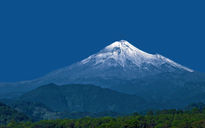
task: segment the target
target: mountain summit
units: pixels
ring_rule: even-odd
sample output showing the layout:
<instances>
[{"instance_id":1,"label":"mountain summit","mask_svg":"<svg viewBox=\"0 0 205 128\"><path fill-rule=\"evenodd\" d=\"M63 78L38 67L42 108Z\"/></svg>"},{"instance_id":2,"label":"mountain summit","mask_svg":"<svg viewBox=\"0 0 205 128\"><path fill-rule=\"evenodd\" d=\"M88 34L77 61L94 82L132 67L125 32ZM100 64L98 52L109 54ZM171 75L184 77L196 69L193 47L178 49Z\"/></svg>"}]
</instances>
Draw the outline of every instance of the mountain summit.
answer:
<instances>
[{"instance_id":1,"label":"mountain summit","mask_svg":"<svg viewBox=\"0 0 205 128\"><path fill-rule=\"evenodd\" d=\"M153 58L153 55L146 53L138 49L132 45L128 42L124 40L120 40L122 41L117 41L106 47L97 54L95 54L82 61L83 64L87 63L94 60L96 61L96 65L99 64L105 63L111 60L115 61L115 62L123 67L126 66L130 66L125 64L127 63L125 62L129 61L136 65L140 66L141 64L149 58ZM144 60L145 58L146 60ZM114 63L113 64L114 66Z\"/></svg>"},{"instance_id":2,"label":"mountain summit","mask_svg":"<svg viewBox=\"0 0 205 128\"><path fill-rule=\"evenodd\" d=\"M103 87L108 87L111 83L113 86L113 82L104 82L110 79L110 81L129 80L142 78L148 76L156 75L161 73L178 72L192 72L194 71L181 65L176 63L173 61L158 54L153 55L145 52L131 45L128 41L122 40L121 41L117 41L111 44L100 51L98 53L94 54L83 60L70 66L60 69L50 73L42 78L38 79L39 82L43 84L47 84L48 82L52 82L58 84L68 84L72 83L83 84L90 84L99 85Z\"/></svg>"},{"instance_id":3,"label":"mountain summit","mask_svg":"<svg viewBox=\"0 0 205 128\"><path fill-rule=\"evenodd\" d=\"M194 71L178 64L173 61L158 54L154 55L147 53L135 47L128 42L124 40L120 40L122 41L117 41L106 47L98 53L90 56L82 61L81 60L81 64L91 64L96 67L105 66L109 66L107 67L114 66L112 67L120 66L125 68L129 68L129 66L133 67L134 66L140 70L148 70L152 71L154 68L158 70L160 72L169 72L173 71L177 69L184 70L191 72L193 72ZM167 65L167 69L165 71L163 68L163 71L160 69L162 65Z\"/></svg>"}]
</instances>

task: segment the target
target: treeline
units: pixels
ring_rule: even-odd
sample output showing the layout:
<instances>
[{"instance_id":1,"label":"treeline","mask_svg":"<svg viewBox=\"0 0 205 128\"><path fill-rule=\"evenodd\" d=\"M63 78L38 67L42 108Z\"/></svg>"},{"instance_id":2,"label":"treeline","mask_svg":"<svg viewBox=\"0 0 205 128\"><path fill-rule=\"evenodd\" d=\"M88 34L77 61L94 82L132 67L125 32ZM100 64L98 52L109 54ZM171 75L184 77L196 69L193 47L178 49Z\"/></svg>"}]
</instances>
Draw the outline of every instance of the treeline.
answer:
<instances>
[{"instance_id":1,"label":"treeline","mask_svg":"<svg viewBox=\"0 0 205 128\"><path fill-rule=\"evenodd\" d=\"M136 113L129 116L119 117L107 117L95 118L87 117L79 119L66 119L48 120L44 120L37 122L16 122L14 121L10 122L7 126L1 127L3 128L205 128L205 109L201 109L195 108L194 109L185 111L178 110L172 109L174 110L164 110L156 112L149 111L146 115L140 115Z\"/></svg>"}]
</instances>

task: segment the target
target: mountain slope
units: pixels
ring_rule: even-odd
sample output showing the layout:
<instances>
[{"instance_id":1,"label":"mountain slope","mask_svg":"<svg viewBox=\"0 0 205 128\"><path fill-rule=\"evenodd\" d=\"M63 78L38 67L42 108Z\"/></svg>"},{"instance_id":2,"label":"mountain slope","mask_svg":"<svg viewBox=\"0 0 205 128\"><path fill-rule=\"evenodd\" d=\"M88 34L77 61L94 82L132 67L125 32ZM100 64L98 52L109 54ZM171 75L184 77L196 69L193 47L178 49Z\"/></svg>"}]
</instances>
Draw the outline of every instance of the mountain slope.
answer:
<instances>
[{"instance_id":1,"label":"mountain slope","mask_svg":"<svg viewBox=\"0 0 205 128\"><path fill-rule=\"evenodd\" d=\"M11 121L21 122L22 121L28 121L30 120L27 116L22 113L19 112L8 106L4 104L0 103L0 126L3 125L4 125L10 122Z\"/></svg>"},{"instance_id":2,"label":"mountain slope","mask_svg":"<svg viewBox=\"0 0 205 128\"><path fill-rule=\"evenodd\" d=\"M205 103L205 75L196 72L192 73L187 73L184 72L180 73L162 73L157 75L149 76L140 79L136 79L119 85L113 86L112 85L113 90L116 90L120 92L125 92L129 94L134 94L142 97L148 101L146 102L149 102L152 109L155 108L157 109L162 108L160 109L182 108L192 103L202 102Z\"/></svg>"},{"instance_id":3,"label":"mountain slope","mask_svg":"<svg viewBox=\"0 0 205 128\"><path fill-rule=\"evenodd\" d=\"M7 104L16 110L25 114L33 121L45 120L52 119L58 119L63 118L64 114L64 113L55 112L48 108L43 104L41 103L34 102L18 101L19 100L15 101L10 104Z\"/></svg>"},{"instance_id":4,"label":"mountain slope","mask_svg":"<svg viewBox=\"0 0 205 128\"><path fill-rule=\"evenodd\" d=\"M108 89L104 89L96 86L90 85L68 85L58 86L54 84L50 84L48 85L42 86L23 95L20 99L21 101L38 102L44 104L48 107L55 111L62 112L88 112L97 113L101 112L110 111L121 113L128 113L137 111L142 110L145 104L144 100L134 95L130 95L117 92Z\"/></svg>"}]
</instances>

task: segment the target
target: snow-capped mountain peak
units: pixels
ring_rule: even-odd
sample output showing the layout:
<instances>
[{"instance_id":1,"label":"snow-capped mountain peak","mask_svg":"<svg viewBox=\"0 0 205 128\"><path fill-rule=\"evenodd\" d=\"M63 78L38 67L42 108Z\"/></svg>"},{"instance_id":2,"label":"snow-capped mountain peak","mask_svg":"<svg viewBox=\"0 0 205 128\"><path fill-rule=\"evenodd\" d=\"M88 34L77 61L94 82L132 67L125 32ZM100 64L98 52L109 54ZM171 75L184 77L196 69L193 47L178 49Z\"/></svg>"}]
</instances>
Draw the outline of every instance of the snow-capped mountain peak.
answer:
<instances>
[{"instance_id":1,"label":"snow-capped mountain peak","mask_svg":"<svg viewBox=\"0 0 205 128\"><path fill-rule=\"evenodd\" d=\"M103 50L106 51L111 51L119 49L122 50L120 51L126 53L128 55L132 56L137 54L145 57L153 57L152 55L145 52L137 48L131 44L127 41L123 40L119 41L117 41L108 46Z\"/></svg>"},{"instance_id":2,"label":"snow-capped mountain peak","mask_svg":"<svg viewBox=\"0 0 205 128\"><path fill-rule=\"evenodd\" d=\"M137 48L131 44L127 41L123 40L119 41L116 41L113 43L109 45L102 50L96 54L92 55L89 57L81 61L81 64L89 64L94 66L95 67L108 67L112 66L113 67L120 66L124 68L129 68L131 65L133 68L133 65L140 70L146 69L146 70L151 67L159 68L164 65L168 66L169 70L170 71L176 68L184 70L191 72L193 72L193 70L187 68L179 64L178 64L171 60L158 54L155 54L155 55L147 53Z\"/></svg>"},{"instance_id":3,"label":"snow-capped mountain peak","mask_svg":"<svg viewBox=\"0 0 205 128\"><path fill-rule=\"evenodd\" d=\"M127 41L121 40L122 41L117 41L109 45L97 53L92 55L85 59L72 65L60 69L50 73L43 77L37 80L38 84L49 83L63 84L74 83L84 83L88 84L101 85L105 87L111 86L113 82L109 84L105 84L104 81L111 80L117 82L119 80L123 81L144 78L142 77L157 75L163 73L169 73L192 72L194 71L181 65L165 57L158 54L150 54L143 51L135 47Z\"/></svg>"},{"instance_id":4,"label":"snow-capped mountain peak","mask_svg":"<svg viewBox=\"0 0 205 128\"><path fill-rule=\"evenodd\" d=\"M117 41L109 45L99 52L98 53L91 56L82 61L80 61L84 64L85 64L91 61L95 61L96 66L98 64L108 63L110 61L114 61L124 67L126 63L126 61L130 61L139 66L144 59L149 58L151 58L150 59L154 57L152 54L149 54L135 47L128 42L124 40L120 40L122 41ZM113 63L114 65L116 64L114 63Z\"/></svg>"}]
</instances>

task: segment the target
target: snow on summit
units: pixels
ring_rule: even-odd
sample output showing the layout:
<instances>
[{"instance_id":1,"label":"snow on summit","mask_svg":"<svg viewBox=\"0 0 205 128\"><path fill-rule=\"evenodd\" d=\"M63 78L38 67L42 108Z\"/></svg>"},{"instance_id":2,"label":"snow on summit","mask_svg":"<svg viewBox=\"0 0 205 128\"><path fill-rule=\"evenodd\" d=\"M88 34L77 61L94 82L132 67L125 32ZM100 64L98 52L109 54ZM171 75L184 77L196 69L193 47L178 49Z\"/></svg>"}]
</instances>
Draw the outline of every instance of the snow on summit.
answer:
<instances>
[{"instance_id":1,"label":"snow on summit","mask_svg":"<svg viewBox=\"0 0 205 128\"><path fill-rule=\"evenodd\" d=\"M148 76L157 75L157 74L173 72L173 73L184 72L192 72L194 71L181 65L161 55L157 54L150 54L143 51L137 48L125 40L116 41L98 52L81 61L68 66L57 70L46 75L38 79L38 84L50 83L62 84L75 83L81 83L99 85L106 86L110 86L113 84L105 84L107 80L113 80L113 82L117 80L126 80L139 79Z\"/></svg>"},{"instance_id":2,"label":"snow on summit","mask_svg":"<svg viewBox=\"0 0 205 128\"><path fill-rule=\"evenodd\" d=\"M158 68L163 65L169 65L170 69L173 68L177 68L191 72L193 72L193 70L187 68L181 65L176 63L173 61L158 54L153 55L145 52L137 48L131 44L127 41L123 40L119 41L116 41L113 43L109 45L102 50L96 54L90 56L82 61L80 62L83 64L87 64L87 63L91 64L95 66L96 65L100 65L104 67L105 66L119 66L119 65L126 68L127 67L135 65L138 68L142 68L149 69L143 65L145 65L149 66L158 67Z\"/></svg>"},{"instance_id":3,"label":"snow on summit","mask_svg":"<svg viewBox=\"0 0 205 128\"><path fill-rule=\"evenodd\" d=\"M143 51L142 51L139 49L135 47L128 42L124 40L120 40L122 41L117 41L113 43L105 48L107 50L112 50L116 48L122 49L121 50L121 52L123 52L127 54L128 55L133 56L137 54L145 57L153 57L153 55L147 53Z\"/></svg>"}]
</instances>

